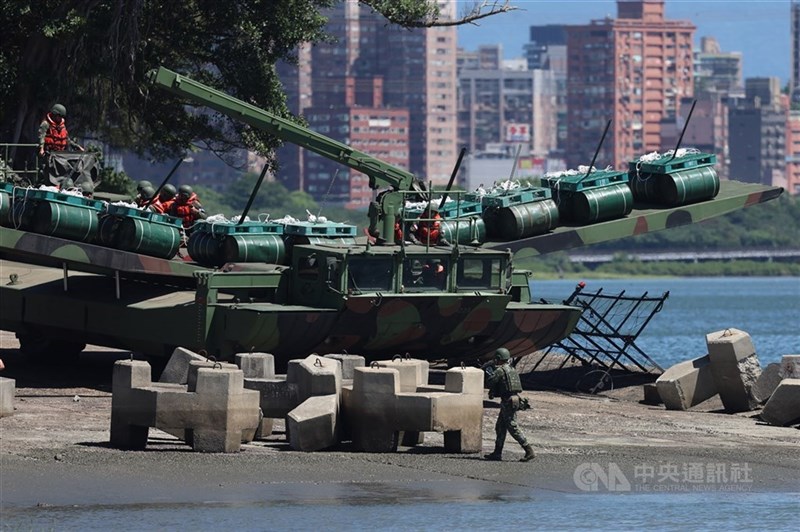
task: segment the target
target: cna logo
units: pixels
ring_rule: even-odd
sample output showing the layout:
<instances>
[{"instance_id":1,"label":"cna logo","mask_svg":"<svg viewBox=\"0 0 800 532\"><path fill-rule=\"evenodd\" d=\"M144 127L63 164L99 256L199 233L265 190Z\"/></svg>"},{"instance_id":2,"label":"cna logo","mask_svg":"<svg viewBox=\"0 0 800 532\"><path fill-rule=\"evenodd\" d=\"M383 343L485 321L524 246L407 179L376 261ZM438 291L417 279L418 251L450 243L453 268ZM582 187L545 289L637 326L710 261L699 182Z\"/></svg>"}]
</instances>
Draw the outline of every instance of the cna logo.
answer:
<instances>
[{"instance_id":1,"label":"cna logo","mask_svg":"<svg viewBox=\"0 0 800 532\"><path fill-rule=\"evenodd\" d=\"M602 489L612 492L624 492L631 491L631 485L629 481L617 464L612 462L608 464L605 468L600 463L584 463L579 465L575 470L573 477L574 482L577 488L583 491L592 492L596 492Z\"/></svg>"}]
</instances>

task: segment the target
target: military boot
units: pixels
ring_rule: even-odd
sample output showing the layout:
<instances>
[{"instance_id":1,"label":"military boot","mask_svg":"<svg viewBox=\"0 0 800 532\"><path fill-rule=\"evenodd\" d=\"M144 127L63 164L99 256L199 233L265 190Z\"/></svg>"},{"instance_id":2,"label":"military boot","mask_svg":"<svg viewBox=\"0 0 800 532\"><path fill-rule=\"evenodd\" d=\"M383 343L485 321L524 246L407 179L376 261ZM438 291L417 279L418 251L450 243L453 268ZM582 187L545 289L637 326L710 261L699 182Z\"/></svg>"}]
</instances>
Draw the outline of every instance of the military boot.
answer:
<instances>
[{"instance_id":1,"label":"military boot","mask_svg":"<svg viewBox=\"0 0 800 532\"><path fill-rule=\"evenodd\" d=\"M495 451L489 454L484 456L485 461L486 460L493 461L502 461L502 451L495 450Z\"/></svg>"},{"instance_id":2,"label":"military boot","mask_svg":"<svg viewBox=\"0 0 800 532\"><path fill-rule=\"evenodd\" d=\"M520 460L521 462L525 462L533 460L535 457L535 455L531 445L529 444L523 447L525 451L525 455Z\"/></svg>"}]
</instances>

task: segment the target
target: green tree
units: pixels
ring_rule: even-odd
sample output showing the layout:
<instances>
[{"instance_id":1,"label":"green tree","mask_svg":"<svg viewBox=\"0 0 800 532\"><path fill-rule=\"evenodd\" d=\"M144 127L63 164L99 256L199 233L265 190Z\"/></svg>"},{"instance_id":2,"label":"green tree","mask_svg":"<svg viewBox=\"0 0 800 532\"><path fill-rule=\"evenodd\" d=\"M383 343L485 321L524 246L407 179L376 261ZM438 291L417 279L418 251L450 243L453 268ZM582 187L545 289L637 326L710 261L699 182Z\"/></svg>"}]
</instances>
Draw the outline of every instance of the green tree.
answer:
<instances>
[{"instance_id":1,"label":"green tree","mask_svg":"<svg viewBox=\"0 0 800 532\"><path fill-rule=\"evenodd\" d=\"M283 88L273 65L280 60L296 61L295 51L300 43L327 40L325 9L339 4L343 0L240 0L232 3L216 0L188 0L177 2L162 0L71 0L0 0L0 24L4 41L0 49L0 138L10 142L31 141L37 124L55 101L66 105L73 134L90 132L115 146L146 152L160 159L179 153L194 142L222 154L240 146L268 156L278 143L270 134L180 103L175 97L151 92L145 77L150 70L162 64L281 116L288 116ZM436 0L361 0L364 4L385 15L388 20L408 27L456 23L460 21L440 21ZM507 2L477 2L474 9L463 17L462 23L513 9Z\"/></svg>"}]
</instances>

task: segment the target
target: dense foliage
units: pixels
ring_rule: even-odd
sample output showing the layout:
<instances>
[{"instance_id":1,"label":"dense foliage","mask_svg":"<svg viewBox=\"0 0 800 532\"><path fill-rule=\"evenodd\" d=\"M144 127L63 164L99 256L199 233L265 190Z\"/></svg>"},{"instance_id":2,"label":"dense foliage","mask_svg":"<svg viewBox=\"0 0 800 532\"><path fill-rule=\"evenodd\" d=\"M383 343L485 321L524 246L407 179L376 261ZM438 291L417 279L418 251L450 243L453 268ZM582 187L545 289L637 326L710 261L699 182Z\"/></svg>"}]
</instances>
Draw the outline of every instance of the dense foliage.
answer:
<instances>
[{"instance_id":1,"label":"dense foliage","mask_svg":"<svg viewBox=\"0 0 800 532\"><path fill-rule=\"evenodd\" d=\"M295 52L299 43L327 40L325 10L344 0L187 0L174 3L162 0L28 0L0 0L0 24L3 44L0 48L0 140L7 142L32 142L38 122L56 101L65 105L72 134L80 136L93 135L112 145L161 158L179 154L194 142L222 154L240 146L268 156L279 141L271 136L234 121L184 105L162 91L152 94L145 75L161 64L281 116L288 116L283 88L274 67L277 61L296 61ZM435 0L361 0L363 4L386 16L388 21L411 27L437 24L439 11ZM479 6L478 18L512 9L503 2Z\"/></svg>"}]
</instances>

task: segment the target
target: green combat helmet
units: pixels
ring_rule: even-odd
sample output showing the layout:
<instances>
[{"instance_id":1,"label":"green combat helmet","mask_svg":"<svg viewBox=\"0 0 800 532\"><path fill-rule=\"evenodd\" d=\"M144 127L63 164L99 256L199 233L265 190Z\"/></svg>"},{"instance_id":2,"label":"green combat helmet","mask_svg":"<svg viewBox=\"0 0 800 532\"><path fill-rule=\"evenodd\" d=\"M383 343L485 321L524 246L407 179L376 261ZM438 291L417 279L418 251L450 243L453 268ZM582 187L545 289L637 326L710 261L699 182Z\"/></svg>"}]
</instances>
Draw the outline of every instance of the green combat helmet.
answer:
<instances>
[{"instance_id":1,"label":"green combat helmet","mask_svg":"<svg viewBox=\"0 0 800 532\"><path fill-rule=\"evenodd\" d=\"M60 189L62 190L66 190L70 189L74 187L74 182L71 178L67 177L62 180L60 184Z\"/></svg>"},{"instance_id":2,"label":"green combat helmet","mask_svg":"<svg viewBox=\"0 0 800 532\"><path fill-rule=\"evenodd\" d=\"M137 182L137 184L136 188L139 193L141 193L145 187L152 187L152 183L149 181L145 180L141 180Z\"/></svg>"},{"instance_id":3,"label":"green combat helmet","mask_svg":"<svg viewBox=\"0 0 800 532\"><path fill-rule=\"evenodd\" d=\"M170 184L163 185L163 187L158 197L163 200L168 200L173 198L177 195L177 190L174 186Z\"/></svg>"},{"instance_id":4,"label":"green combat helmet","mask_svg":"<svg viewBox=\"0 0 800 532\"><path fill-rule=\"evenodd\" d=\"M93 197L94 190L94 186L91 181L84 181L77 185L77 186L81 191L84 197L90 198Z\"/></svg>"},{"instance_id":5,"label":"green combat helmet","mask_svg":"<svg viewBox=\"0 0 800 532\"><path fill-rule=\"evenodd\" d=\"M193 190L191 186L187 185L181 185L178 189L178 194L184 196L190 196L193 192Z\"/></svg>"},{"instance_id":6,"label":"green combat helmet","mask_svg":"<svg viewBox=\"0 0 800 532\"><path fill-rule=\"evenodd\" d=\"M149 185L142 187L142 188L140 193L142 198L148 200L152 198L155 194L155 189L150 185Z\"/></svg>"},{"instance_id":7,"label":"green combat helmet","mask_svg":"<svg viewBox=\"0 0 800 532\"><path fill-rule=\"evenodd\" d=\"M511 356L509 351L505 348L498 348L495 352L494 359L500 361L504 363L510 360Z\"/></svg>"},{"instance_id":8,"label":"green combat helmet","mask_svg":"<svg viewBox=\"0 0 800 532\"><path fill-rule=\"evenodd\" d=\"M60 104L55 104L51 109L51 114L55 114L59 115L63 117L66 117L66 110L64 106Z\"/></svg>"}]
</instances>

